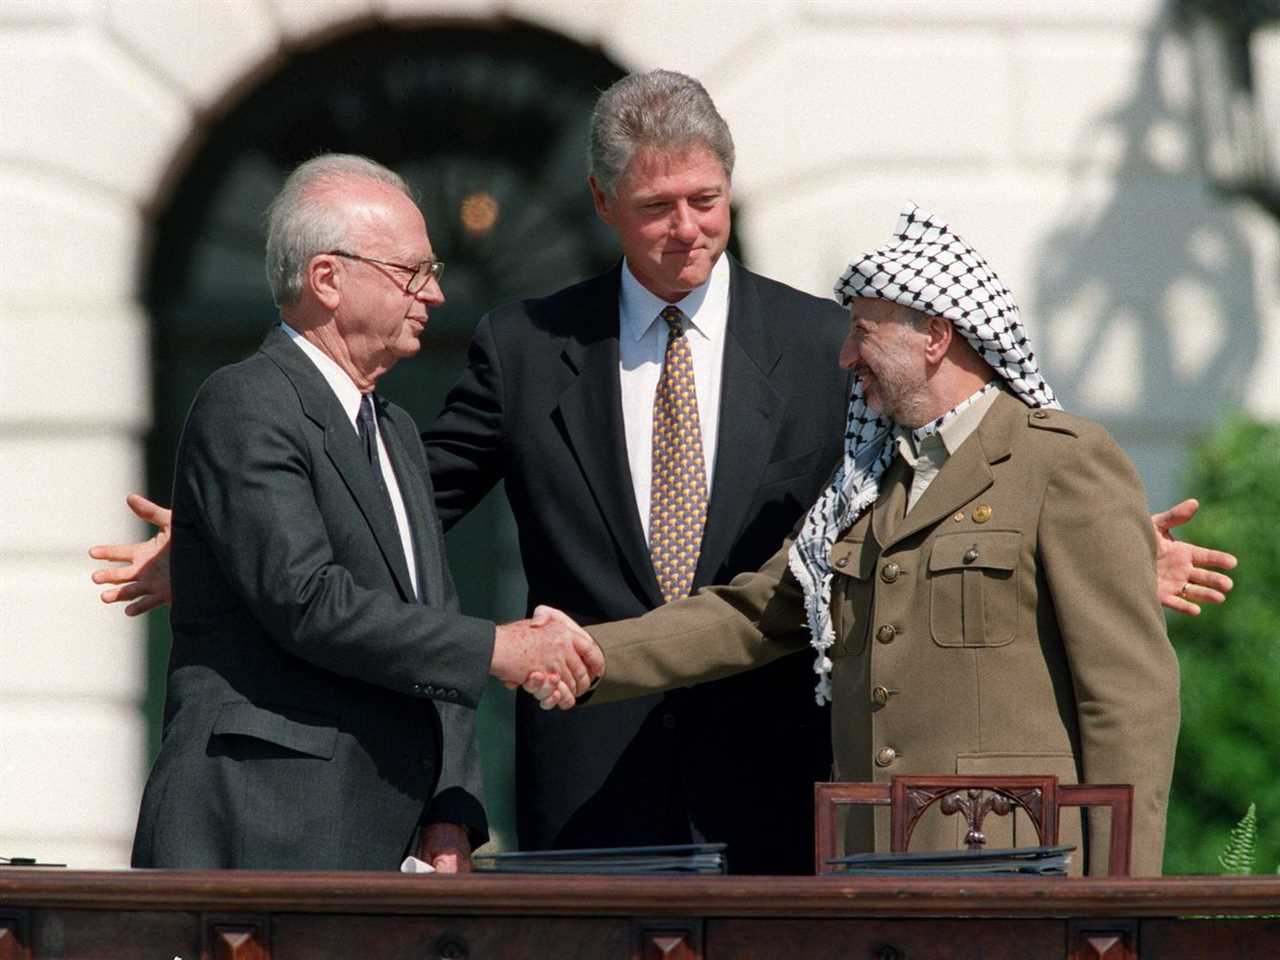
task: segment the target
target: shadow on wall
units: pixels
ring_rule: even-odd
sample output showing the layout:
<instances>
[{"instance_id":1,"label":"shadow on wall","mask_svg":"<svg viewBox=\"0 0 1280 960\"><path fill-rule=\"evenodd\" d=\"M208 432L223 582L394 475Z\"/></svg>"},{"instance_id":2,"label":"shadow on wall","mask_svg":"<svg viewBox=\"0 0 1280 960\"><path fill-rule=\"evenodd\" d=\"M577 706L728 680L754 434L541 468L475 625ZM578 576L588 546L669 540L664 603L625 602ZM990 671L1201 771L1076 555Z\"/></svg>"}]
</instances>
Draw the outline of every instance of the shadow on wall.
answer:
<instances>
[{"instance_id":1,"label":"shadow on wall","mask_svg":"<svg viewBox=\"0 0 1280 960\"><path fill-rule=\"evenodd\" d=\"M1104 421L1135 442L1181 439L1188 427L1200 432L1224 409L1240 405L1257 358L1261 335L1250 249L1230 207L1213 190L1203 173L1192 105L1190 63L1181 64L1178 25L1171 12L1161 17L1148 35L1133 95L1116 109L1097 118L1073 151L1073 193L1057 227L1038 250L1035 302L1056 305L1046 314L1046 368L1066 408Z\"/></svg>"}]
</instances>

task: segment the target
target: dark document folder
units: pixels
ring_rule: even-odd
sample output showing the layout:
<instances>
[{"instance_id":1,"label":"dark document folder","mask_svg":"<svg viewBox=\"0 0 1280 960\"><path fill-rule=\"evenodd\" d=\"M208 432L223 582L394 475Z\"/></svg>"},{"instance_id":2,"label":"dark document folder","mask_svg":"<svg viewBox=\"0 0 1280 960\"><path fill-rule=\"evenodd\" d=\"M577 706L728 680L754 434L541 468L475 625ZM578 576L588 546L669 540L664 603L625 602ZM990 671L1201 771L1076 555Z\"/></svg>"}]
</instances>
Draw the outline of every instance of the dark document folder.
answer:
<instances>
[{"instance_id":1,"label":"dark document folder","mask_svg":"<svg viewBox=\"0 0 1280 960\"><path fill-rule=\"evenodd\" d=\"M971 877L985 875L1014 876L1065 876L1070 863L1070 853L1076 848L1072 845L1059 845L974 851L874 853L855 854L826 861L838 868L835 875L888 876Z\"/></svg>"},{"instance_id":2,"label":"dark document folder","mask_svg":"<svg viewBox=\"0 0 1280 960\"><path fill-rule=\"evenodd\" d=\"M721 874L725 872L724 844L675 845L542 851L528 851L474 855L472 864L477 871L516 874L589 874L634 875L682 873L701 874Z\"/></svg>"}]
</instances>

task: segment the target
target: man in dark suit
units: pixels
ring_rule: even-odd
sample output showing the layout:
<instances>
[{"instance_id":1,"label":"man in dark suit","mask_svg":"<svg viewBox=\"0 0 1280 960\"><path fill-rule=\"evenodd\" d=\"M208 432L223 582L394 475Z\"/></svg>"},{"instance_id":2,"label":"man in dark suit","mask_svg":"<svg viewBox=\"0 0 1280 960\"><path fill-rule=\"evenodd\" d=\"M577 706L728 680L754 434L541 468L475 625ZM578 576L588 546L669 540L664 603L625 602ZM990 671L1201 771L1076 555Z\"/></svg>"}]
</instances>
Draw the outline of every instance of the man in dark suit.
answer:
<instances>
[{"instance_id":1,"label":"man in dark suit","mask_svg":"<svg viewBox=\"0 0 1280 960\"><path fill-rule=\"evenodd\" d=\"M401 358L416 353L429 310L444 300L424 221L399 176L363 158L326 155L294 171L271 208L267 271L282 319L253 357L218 371L199 390L183 431L176 468L172 541L173 633L162 745L142 800L133 854L134 866L306 869L394 869L411 849L419 824L425 827L422 847L439 868L452 866L487 835L474 739L474 710L490 674L516 685L540 662L552 663L561 681L581 691L599 657L559 613L542 610L536 620L501 626L459 614L418 431L406 412L373 396L377 379Z\"/></svg>"},{"instance_id":2,"label":"man in dark suit","mask_svg":"<svg viewBox=\"0 0 1280 960\"><path fill-rule=\"evenodd\" d=\"M502 479L516 519L531 602L560 606L583 624L636 615L701 586L721 582L764 561L820 489L837 459L848 393L847 375L833 362L847 319L838 306L749 272L728 256L733 146L728 127L697 80L664 70L625 77L601 96L592 120L590 184L598 215L618 233L624 260L610 272L549 296L503 306L481 320L472 342L467 370L425 438L441 518L447 528ZM522 693L517 702L517 812L521 847L540 848L686 842L696 838L727 842L730 868L739 873L804 873L812 861L812 783L830 775L829 720L812 696L811 665L801 655L756 674L584 712L544 714ZM672 305L681 310L692 361L700 465L704 518L682 582L672 588L653 549L661 473L655 416L672 335L660 316Z\"/></svg>"}]
</instances>

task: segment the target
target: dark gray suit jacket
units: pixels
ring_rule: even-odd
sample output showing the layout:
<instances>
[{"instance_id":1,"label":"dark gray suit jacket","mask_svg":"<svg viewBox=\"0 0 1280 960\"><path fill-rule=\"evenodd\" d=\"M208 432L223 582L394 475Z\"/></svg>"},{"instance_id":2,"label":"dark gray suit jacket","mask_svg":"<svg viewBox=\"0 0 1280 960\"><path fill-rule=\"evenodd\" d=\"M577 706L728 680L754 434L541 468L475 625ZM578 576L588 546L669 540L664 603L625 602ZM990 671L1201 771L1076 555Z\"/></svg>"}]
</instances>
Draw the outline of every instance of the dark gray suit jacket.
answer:
<instances>
[{"instance_id":1,"label":"dark gray suit jacket","mask_svg":"<svg viewBox=\"0 0 1280 960\"><path fill-rule=\"evenodd\" d=\"M618 268L549 296L507 304L481 319L471 344L468 367L425 437L440 518L448 527L502 479L517 523L530 604L549 603L587 624L636 616L662 603L633 494L620 408ZM827 711L814 706L812 658L803 654L747 676L588 710L539 711L527 695L517 701L517 807L520 842L525 849L674 842L691 839L690 824L709 840L728 842L731 870L754 873L811 872L813 783L830 775L830 737ZM765 562L814 499L840 456L849 382L836 357L849 320L840 306L760 276L732 261L715 474L694 587L722 583Z\"/></svg>"},{"instance_id":2,"label":"dark gray suit jacket","mask_svg":"<svg viewBox=\"0 0 1280 960\"><path fill-rule=\"evenodd\" d=\"M134 866L305 869L396 869L420 821L464 822L479 841L485 833L474 732L474 709L485 687L495 634L492 623L459 615L423 453L412 418L394 405L382 404L380 425L410 517L422 596L415 597L391 509L378 490L356 432L321 373L283 331L275 329L255 356L217 372L200 388L179 444L173 500L171 650L162 745L143 797L133 856Z\"/></svg>"}]
</instances>

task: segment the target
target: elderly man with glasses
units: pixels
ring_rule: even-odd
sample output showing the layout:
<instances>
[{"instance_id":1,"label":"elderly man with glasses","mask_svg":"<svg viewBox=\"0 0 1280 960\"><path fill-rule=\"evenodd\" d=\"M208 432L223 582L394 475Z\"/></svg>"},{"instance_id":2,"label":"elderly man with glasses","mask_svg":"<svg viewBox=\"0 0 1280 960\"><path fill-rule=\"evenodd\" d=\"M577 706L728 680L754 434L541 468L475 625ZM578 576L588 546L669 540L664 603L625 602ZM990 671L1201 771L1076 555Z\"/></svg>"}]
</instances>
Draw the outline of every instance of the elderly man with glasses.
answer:
<instances>
[{"instance_id":1,"label":"elderly man with glasses","mask_svg":"<svg viewBox=\"0 0 1280 960\"><path fill-rule=\"evenodd\" d=\"M361 157L330 155L311 160L293 172L271 207L266 270L282 320L251 358L218 371L199 389L177 451L172 539L172 644L162 744L143 797L133 856L134 866L302 869L394 869L415 849L444 869L456 868L487 834L474 735L474 710L490 674L515 685L542 663L552 670L570 701L600 669L599 655L583 632L560 613L543 607L533 620L499 626L459 614L418 430L406 412L373 394L380 375L417 350L431 309L445 302L425 222L398 175Z\"/></svg>"}]
</instances>

